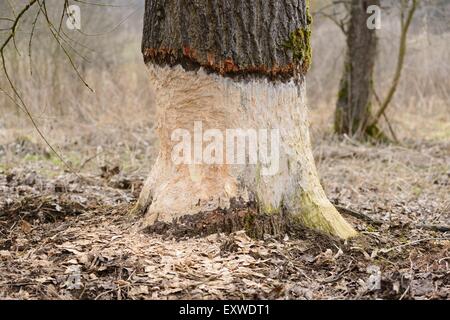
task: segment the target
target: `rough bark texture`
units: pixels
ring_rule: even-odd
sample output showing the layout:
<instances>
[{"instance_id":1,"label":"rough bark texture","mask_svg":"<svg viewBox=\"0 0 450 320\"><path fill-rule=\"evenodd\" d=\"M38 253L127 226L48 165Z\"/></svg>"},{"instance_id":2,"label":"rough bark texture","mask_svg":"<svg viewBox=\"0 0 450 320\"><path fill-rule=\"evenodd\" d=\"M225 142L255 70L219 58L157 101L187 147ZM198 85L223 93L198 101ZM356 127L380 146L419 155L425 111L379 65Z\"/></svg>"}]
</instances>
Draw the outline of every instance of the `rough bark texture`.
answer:
<instances>
[{"instance_id":1,"label":"rough bark texture","mask_svg":"<svg viewBox=\"0 0 450 320\"><path fill-rule=\"evenodd\" d=\"M142 49L146 63L151 62L161 65L173 65L181 64L185 69L192 70L201 67L228 76L268 75L273 78L291 78L299 67L306 71L310 64L309 31L310 18L305 1L295 0L279 0L275 1L257 0L147 0L146 5L143 45Z\"/></svg>"},{"instance_id":2,"label":"rough bark texture","mask_svg":"<svg viewBox=\"0 0 450 320\"><path fill-rule=\"evenodd\" d=\"M376 30L367 28L367 20L370 16L366 12L369 5L380 5L380 0L352 0L350 24L347 33L347 51L344 68L339 90L335 118L335 129L338 134L347 134L351 136L363 137L372 133L367 130L376 129L366 127L370 124L373 74L377 51L377 43Z\"/></svg>"},{"instance_id":3,"label":"rough bark texture","mask_svg":"<svg viewBox=\"0 0 450 320\"><path fill-rule=\"evenodd\" d=\"M136 212L145 212L144 224L152 231L165 231L169 226L187 234L194 232L233 231L243 227L259 237L264 233L283 233L287 225L295 223L344 238L352 237L357 233L339 214L328 200L320 184L311 149L307 116L303 52L309 52L309 33L304 32L308 22L305 1L294 0L266 1L253 0L239 1L220 0L198 1L159 1L149 0L147 4L144 33L143 52L149 71L149 75L156 97L160 151L136 207ZM181 128L187 130L193 138L196 134L195 122L201 123L203 132L210 129L225 133L228 129L279 130L279 147L277 153L277 170L267 175L267 169L274 163L268 163L260 156L257 162L204 164L204 162L174 164L173 152L179 142L172 139L174 131ZM268 141L258 140L258 155L266 142L273 147L269 134ZM226 68L226 59L232 59L234 68ZM203 151L209 143L203 142L200 147ZM248 145L243 144L249 159ZM291 66L286 71L277 68Z\"/></svg>"}]
</instances>

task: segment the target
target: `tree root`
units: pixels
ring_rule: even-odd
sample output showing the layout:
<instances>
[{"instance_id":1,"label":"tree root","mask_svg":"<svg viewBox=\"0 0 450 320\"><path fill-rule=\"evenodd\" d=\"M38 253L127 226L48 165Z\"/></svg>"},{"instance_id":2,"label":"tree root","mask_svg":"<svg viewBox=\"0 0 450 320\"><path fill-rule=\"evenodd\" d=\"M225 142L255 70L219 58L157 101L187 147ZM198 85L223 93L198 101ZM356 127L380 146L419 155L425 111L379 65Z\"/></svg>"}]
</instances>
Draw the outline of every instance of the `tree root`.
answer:
<instances>
[{"instance_id":1,"label":"tree root","mask_svg":"<svg viewBox=\"0 0 450 320\"><path fill-rule=\"evenodd\" d=\"M224 210L220 209L209 212L202 212L192 215L186 215L175 219L170 223L158 221L151 225L144 228L145 232L157 234L178 238L200 236L204 236L220 232L227 233L235 232L244 229L249 236L256 239L263 239L265 234L269 234L276 237L283 237L290 229L291 221L283 214L272 215L258 212L257 207L255 203L247 204L243 206L235 203L230 209Z\"/></svg>"}]
</instances>

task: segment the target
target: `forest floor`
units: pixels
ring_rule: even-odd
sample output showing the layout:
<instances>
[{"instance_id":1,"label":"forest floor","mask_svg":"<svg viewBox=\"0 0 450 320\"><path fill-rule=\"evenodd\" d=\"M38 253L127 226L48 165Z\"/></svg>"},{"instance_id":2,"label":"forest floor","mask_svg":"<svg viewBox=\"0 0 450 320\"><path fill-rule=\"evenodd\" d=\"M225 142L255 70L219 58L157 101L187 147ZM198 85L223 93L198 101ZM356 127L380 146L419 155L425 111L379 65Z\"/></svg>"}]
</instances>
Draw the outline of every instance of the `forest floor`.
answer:
<instances>
[{"instance_id":1,"label":"forest floor","mask_svg":"<svg viewBox=\"0 0 450 320\"><path fill-rule=\"evenodd\" d=\"M27 138L15 138L0 145L0 298L31 299L242 299L450 299L450 233L442 227L450 224L450 143L447 137L424 141L410 140L401 145L377 145L359 144L347 139L339 141L326 136L315 137L315 156L323 184L330 199L341 208L350 209L344 215L360 232L359 238L344 242L309 231L287 234L280 238L267 237L263 240L250 239L244 232L186 239L174 239L148 234L139 229L139 218L129 217L126 213L136 200L147 170L132 170L124 165L120 158L100 159L99 148L80 149L91 144L80 137L74 149L73 142L62 151L70 157L73 149L80 159L70 158L73 166L81 169L78 176L70 172L43 147ZM116 143L113 151L116 156L129 149ZM148 161L136 155L135 161Z\"/></svg>"}]
</instances>

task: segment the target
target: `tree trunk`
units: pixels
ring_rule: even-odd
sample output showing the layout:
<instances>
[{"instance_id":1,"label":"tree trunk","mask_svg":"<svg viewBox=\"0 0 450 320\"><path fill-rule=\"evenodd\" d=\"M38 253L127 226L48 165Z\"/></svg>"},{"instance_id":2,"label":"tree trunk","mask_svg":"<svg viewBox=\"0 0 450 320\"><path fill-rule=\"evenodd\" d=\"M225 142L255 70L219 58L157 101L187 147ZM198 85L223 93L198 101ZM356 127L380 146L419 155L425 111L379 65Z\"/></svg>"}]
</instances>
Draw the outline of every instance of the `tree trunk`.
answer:
<instances>
[{"instance_id":1,"label":"tree trunk","mask_svg":"<svg viewBox=\"0 0 450 320\"><path fill-rule=\"evenodd\" d=\"M158 131L160 142L159 156L143 189L135 211L145 213L145 223L151 230L174 228L186 233L199 232L232 231L243 228L256 236L281 233L290 225L300 223L311 228L344 238L355 236L356 232L339 214L326 197L319 181L311 149L308 127L304 76L311 61L309 17L306 1L292 0L267 1L263 0L232 1L228 0L146 0L142 54L149 70L151 84L155 91L159 122Z\"/></svg>"},{"instance_id":2,"label":"tree trunk","mask_svg":"<svg viewBox=\"0 0 450 320\"><path fill-rule=\"evenodd\" d=\"M347 50L343 74L341 79L335 115L335 131L339 134L346 134L359 138L365 138L368 136L376 136L380 132L375 128L370 128L371 112L372 88L373 74L377 51L377 43L376 30L368 28L367 23L369 16L367 12L367 7L371 5L380 5L380 0L352 0L350 13L351 17L347 33Z\"/></svg>"}]
</instances>

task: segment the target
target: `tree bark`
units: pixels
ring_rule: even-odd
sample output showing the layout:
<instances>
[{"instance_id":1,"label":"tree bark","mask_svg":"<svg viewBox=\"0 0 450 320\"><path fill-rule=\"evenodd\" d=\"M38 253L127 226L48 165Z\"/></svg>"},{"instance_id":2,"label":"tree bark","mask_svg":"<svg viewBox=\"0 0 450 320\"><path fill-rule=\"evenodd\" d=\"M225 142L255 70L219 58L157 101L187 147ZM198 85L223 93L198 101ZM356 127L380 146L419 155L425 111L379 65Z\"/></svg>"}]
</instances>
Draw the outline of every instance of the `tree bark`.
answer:
<instances>
[{"instance_id":1,"label":"tree bark","mask_svg":"<svg viewBox=\"0 0 450 320\"><path fill-rule=\"evenodd\" d=\"M144 224L153 230L177 228L183 232L201 232L232 231L243 228L256 236L281 233L293 224L300 224L344 239L356 235L354 230L340 215L328 200L320 184L311 149L308 125L304 76L311 61L309 16L306 1L294 0L267 1L263 0L232 1L228 0L169 0L163 1L147 0L142 50L149 72L152 86L155 91L159 123L160 152L134 211L145 213ZM181 153L194 161L188 163L174 163L174 150L179 147L179 141L172 138L179 128L189 133L193 148ZM228 139L228 132L241 129L244 134L244 162L230 161L228 153L239 152L239 139ZM206 164L204 158L211 141L220 142L220 134L225 149L215 148L213 155L225 160ZM216 133L216 139L207 139L206 132ZM250 144L255 138L259 138L257 144ZM205 139L198 143L198 136Z\"/></svg>"},{"instance_id":2,"label":"tree bark","mask_svg":"<svg viewBox=\"0 0 450 320\"><path fill-rule=\"evenodd\" d=\"M180 64L187 70L195 70L200 67L224 75L232 76L241 75L245 77L256 75L290 79L299 65L307 70L311 57L306 45L309 39L309 31L305 28L310 22L306 10L305 1L277 1L255 0L238 1L234 0L211 0L207 1L193 0L147 0L146 6L143 41L144 62L173 66ZM294 50L285 50L290 46Z\"/></svg>"},{"instance_id":3,"label":"tree bark","mask_svg":"<svg viewBox=\"0 0 450 320\"><path fill-rule=\"evenodd\" d=\"M347 50L342 78L340 84L335 115L335 131L339 134L345 134L359 138L364 138L368 136L375 136L380 133L375 127L371 128L369 125L371 120L372 80L377 52L377 41L376 30L368 28L367 23L369 16L367 12L367 7L371 5L376 5L380 6L380 0L352 0L350 14L351 16L347 33Z\"/></svg>"}]
</instances>

